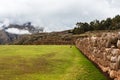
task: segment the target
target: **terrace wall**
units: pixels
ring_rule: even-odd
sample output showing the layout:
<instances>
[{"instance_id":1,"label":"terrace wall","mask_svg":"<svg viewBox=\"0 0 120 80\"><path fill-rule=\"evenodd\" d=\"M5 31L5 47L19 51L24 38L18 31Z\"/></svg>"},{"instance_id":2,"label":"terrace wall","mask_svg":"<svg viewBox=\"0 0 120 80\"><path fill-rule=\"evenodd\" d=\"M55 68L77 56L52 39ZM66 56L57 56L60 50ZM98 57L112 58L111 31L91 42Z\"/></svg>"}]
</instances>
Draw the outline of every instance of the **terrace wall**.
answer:
<instances>
[{"instance_id":1,"label":"terrace wall","mask_svg":"<svg viewBox=\"0 0 120 80\"><path fill-rule=\"evenodd\" d=\"M84 56L85 54L86 56L100 67L102 71L108 73L110 77L114 79L115 80L120 80L120 34L118 33L105 33L100 36L94 37L80 38L76 40L76 44L77 48L79 48L82 53L83 51Z\"/></svg>"}]
</instances>

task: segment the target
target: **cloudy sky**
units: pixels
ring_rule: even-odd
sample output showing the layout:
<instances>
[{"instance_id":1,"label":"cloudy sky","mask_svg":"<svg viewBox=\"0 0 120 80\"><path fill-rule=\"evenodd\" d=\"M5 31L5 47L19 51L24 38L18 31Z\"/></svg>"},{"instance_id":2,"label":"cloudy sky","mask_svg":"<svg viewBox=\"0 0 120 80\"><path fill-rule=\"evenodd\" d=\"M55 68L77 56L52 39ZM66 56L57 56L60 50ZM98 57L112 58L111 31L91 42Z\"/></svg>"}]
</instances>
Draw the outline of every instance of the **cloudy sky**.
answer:
<instances>
[{"instance_id":1,"label":"cloudy sky","mask_svg":"<svg viewBox=\"0 0 120 80\"><path fill-rule=\"evenodd\" d=\"M38 25L45 28L46 31L56 31L69 29L73 28L76 22L88 22L92 20L99 19L99 20L104 19L108 17L113 17L118 14L120 14L120 0L0 0L0 21L2 21L5 19L9 19L11 23L17 23L21 24L30 21L35 25Z\"/></svg>"}]
</instances>

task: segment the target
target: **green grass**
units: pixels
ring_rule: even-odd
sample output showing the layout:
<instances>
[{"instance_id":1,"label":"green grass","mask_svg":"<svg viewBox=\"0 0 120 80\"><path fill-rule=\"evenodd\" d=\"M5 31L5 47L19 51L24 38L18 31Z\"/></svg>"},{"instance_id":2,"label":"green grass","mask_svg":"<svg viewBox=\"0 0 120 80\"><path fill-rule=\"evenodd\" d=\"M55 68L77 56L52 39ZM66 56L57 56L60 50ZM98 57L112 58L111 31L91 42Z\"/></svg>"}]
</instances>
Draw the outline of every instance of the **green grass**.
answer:
<instances>
[{"instance_id":1,"label":"green grass","mask_svg":"<svg viewBox=\"0 0 120 80\"><path fill-rule=\"evenodd\" d=\"M18 46L12 45L10 46L0 46L0 80L107 80L105 76L101 73L99 71L94 65L81 54L77 48L73 46L71 49L70 46L61 45L59 46L53 45L29 46Z\"/></svg>"}]
</instances>

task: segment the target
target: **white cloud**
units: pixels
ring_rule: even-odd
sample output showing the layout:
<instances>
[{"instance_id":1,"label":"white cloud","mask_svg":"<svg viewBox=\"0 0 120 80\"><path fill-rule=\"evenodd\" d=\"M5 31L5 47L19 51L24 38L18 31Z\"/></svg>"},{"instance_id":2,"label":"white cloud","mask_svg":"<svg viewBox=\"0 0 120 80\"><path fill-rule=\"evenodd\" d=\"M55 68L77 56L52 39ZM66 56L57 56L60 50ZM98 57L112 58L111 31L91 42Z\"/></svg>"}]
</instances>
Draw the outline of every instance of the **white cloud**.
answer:
<instances>
[{"instance_id":1,"label":"white cloud","mask_svg":"<svg viewBox=\"0 0 120 80\"><path fill-rule=\"evenodd\" d=\"M10 20L10 22L15 23L23 23L29 21L33 22L33 24L35 24L39 25L43 27L45 27L46 30L49 31L61 30L73 28L73 25L78 21L86 21L88 22L95 19L104 19L108 17L112 17L120 13L120 1L118 0L0 0L0 20L2 20L5 18L11 19Z\"/></svg>"},{"instance_id":2,"label":"white cloud","mask_svg":"<svg viewBox=\"0 0 120 80\"><path fill-rule=\"evenodd\" d=\"M27 30L22 30L15 28L10 28L6 30L8 32L14 34L20 34L18 35L27 34L32 34Z\"/></svg>"},{"instance_id":3,"label":"white cloud","mask_svg":"<svg viewBox=\"0 0 120 80\"><path fill-rule=\"evenodd\" d=\"M0 23L0 30L4 29L4 28L9 26L10 23L8 19L7 18L5 19L1 22Z\"/></svg>"}]
</instances>

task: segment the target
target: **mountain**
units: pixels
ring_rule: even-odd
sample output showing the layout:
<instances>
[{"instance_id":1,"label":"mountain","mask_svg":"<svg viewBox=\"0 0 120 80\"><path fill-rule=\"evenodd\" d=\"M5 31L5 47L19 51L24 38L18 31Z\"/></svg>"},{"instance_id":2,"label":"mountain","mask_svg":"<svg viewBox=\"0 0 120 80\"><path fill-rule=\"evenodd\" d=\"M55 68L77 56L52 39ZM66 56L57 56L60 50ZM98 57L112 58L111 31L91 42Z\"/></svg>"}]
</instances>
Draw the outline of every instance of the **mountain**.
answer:
<instances>
[{"instance_id":1,"label":"mountain","mask_svg":"<svg viewBox=\"0 0 120 80\"><path fill-rule=\"evenodd\" d=\"M12 44L23 45L30 44L34 45L45 44L73 44L74 39L71 32L70 34L69 31L69 30L59 32L43 33L44 28L42 27L36 27L31 24L31 22L28 22L21 25L19 24L8 24L8 21L7 21L3 23L0 23L0 44Z\"/></svg>"},{"instance_id":2,"label":"mountain","mask_svg":"<svg viewBox=\"0 0 120 80\"><path fill-rule=\"evenodd\" d=\"M0 44L10 44L19 39L20 36L15 34L11 34L7 32L4 30L0 30Z\"/></svg>"},{"instance_id":3,"label":"mountain","mask_svg":"<svg viewBox=\"0 0 120 80\"><path fill-rule=\"evenodd\" d=\"M36 34L42 32L43 32L44 28L40 27L35 27L35 26L30 23L32 22L27 22L21 25L17 24L13 24L7 23L10 21L3 21L5 22L0 22L0 44L13 44L14 43L25 35L27 34L31 35L32 34Z\"/></svg>"}]
</instances>

